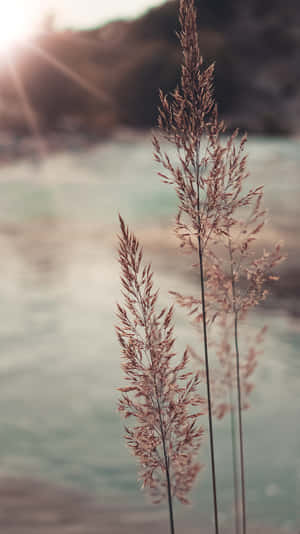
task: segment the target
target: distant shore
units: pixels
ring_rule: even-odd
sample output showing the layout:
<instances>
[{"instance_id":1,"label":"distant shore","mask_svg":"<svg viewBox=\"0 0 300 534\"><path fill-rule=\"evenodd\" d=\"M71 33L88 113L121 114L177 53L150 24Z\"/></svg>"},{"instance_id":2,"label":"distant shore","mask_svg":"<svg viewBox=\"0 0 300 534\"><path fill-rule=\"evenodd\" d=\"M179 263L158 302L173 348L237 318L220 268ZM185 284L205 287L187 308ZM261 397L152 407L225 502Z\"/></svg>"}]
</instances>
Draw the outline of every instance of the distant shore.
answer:
<instances>
[{"instance_id":1,"label":"distant shore","mask_svg":"<svg viewBox=\"0 0 300 534\"><path fill-rule=\"evenodd\" d=\"M133 508L117 501L101 502L102 498L96 498L71 489L62 488L55 485L28 479L2 478L0 482L0 500L1 504L0 525L1 532L8 534L138 534L166 534L168 530L167 516L158 509L151 505L142 507L142 509ZM186 518L179 517L177 522L179 531L189 534L195 534L199 532L199 526L188 522ZM250 526L248 530L249 534L283 534L287 532L274 527ZM211 530L204 526L201 530L201 534L210 534ZM225 526L223 534L230 534L230 529ZM295 534L289 530L289 534Z\"/></svg>"},{"instance_id":2,"label":"distant shore","mask_svg":"<svg viewBox=\"0 0 300 534\"><path fill-rule=\"evenodd\" d=\"M17 161L26 160L37 162L50 155L65 152L76 152L89 149L102 142L109 140L114 140L123 142L127 142L140 139L145 136L151 138L151 129L134 129L120 126L112 130L108 129L100 132L74 131L50 131L40 136L26 135L17 135L14 133L0 129L0 168L4 165L17 163Z\"/></svg>"},{"instance_id":3,"label":"distant shore","mask_svg":"<svg viewBox=\"0 0 300 534\"><path fill-rule=\"evenodd\" d=\"M34 162L42 161L46 157L55 154L65 152L77 152L87 150L95 146L100 143L110 140L115 140L121 142L132 142L144 138L149 138L149 144L151 144L151 135L152 129L148 128L143 129L139 129L131 127L119 126L112 129L108 129L96 132L81 130L72 131L56 130L41 134L40 137L32 135L19 135L12 132L0 129L0 167L6 165L12 164L22 160L30 160ZM294 135L286 135L291 139L299 137ZM252 135L262 135L258 133Z\"/></svg>"},{"instance_id":4,"label":"distant shore","mask_svg":"<svg viewBox=\"0 0 300 534\"><path fill-rule=\"evenodd\" d=\"M12 164L23 159L37 161L54 153L65 151L74 151L85 150L107 138L109 134L103 135L89 134L85 132L58 132L53 131L40 137L28 135L20 136L0 130L0 165Z\"/></svg>"},{"instance_id":5,"label":"distant shore","mask_svg":"<svg viewBox=\"0 0 300 534\"><path fill-rule=\"evenodd\" d=\"M100 220L91 225L65 221L60 217L49 220L41 216L38 227L30 221L25 222L1 221L0 228L0 235L3 242L12 241L23 250L31 250L31 254L48 258L49 254L47 247L50 241L54 241L58 249L64 251L64 258L68 262L68 251L73 249L74 223L76 227L77 239L77 247L88 245L97 249L100 235L105 241L108 246L116 246L111 241L117 229L106 225L105 232ZM258 247L268 249L280 240L283 244L283 253L288 256L288 261L283 262L278 269L280 280L270 285L270 296L264 304L269 310L286 312L293 317L300 318L300 293L299 258L300 252L298 219L290 214L287 210L278 218L275 209L271 216L272 223L267 229L263 241L258 242ZM91 148L97 147L101 141L100 136L59 132L43 139L42 151L37 138L27 137L18 139L0 131L0 166L12 165L18 161L30 161L34 164L39 164L46 157L52 154L86 151ZM139 228L139 236L150 253L157 265L171 272L175 270L186 276L189 261L185 255L178 255L178 243L170 227L161 222L155 223L149 227ZM132 146L145 138L151 148L151 133L148 129L142 131L129 128L119 128L102 139L103 143L108 140L118 143L130 143ZM55 270L55 251L52 251L51 264ZM33 242L38 244L38 248L28 246ZM2 176L6 181L7 175L4 170ZM48 261L41 261L42 266Z\"/></svg>"}]
</instances>

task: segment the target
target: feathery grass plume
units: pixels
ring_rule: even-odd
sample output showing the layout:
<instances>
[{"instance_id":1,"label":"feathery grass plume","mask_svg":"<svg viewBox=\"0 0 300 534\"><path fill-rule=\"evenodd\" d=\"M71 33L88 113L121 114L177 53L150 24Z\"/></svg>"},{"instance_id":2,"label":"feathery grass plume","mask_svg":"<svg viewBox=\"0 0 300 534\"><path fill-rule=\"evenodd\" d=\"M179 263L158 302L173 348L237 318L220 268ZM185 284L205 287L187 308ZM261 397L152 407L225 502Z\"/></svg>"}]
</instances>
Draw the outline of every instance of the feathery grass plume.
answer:
<instances>
[{"instance_id":1,"label":"feathery grass plume","mask_svg":"<svg viewBox=\"0 0 300 534\"><path fill-rule=\"evenodd\" d=\"M216 321L213 339L210 345L217 357L213 364L212 369L211 387L212 395L212 410L215 417L220 420L228 413L235 410L235 402L233 398L233 392L237 387L236 364L236 356L232 333L234 325L232 318L229 314L225 314ZM258 358L263 352L261 346L263 342L267 327L263 326L255 336L246 335L243 345L243 350L240 361L240 385L243 398L242 409L247 410L250 406L248 399L254 387L252 376L258 364ZM202 380L205 379L204 364L204 358L192 347L188 345L188 352L190 356L196 363L200 369L199 373Z\"/></svg>"},{"instance_id":2,"label":"feathery grass plume","mask_svg":"<svg viewBox=\"0 0 300 534\"><path fill-rule=\"evenodd\" d=\"M180 0L179 16L181 27L179 38L184 58L181 73L181 84L169 98L161 93L161 107L159 113L159 127L162 137L177 148L178 162L172 163L167 153L162 152L159 139L154 135L153 142L155 160L162 165L164 172L159 174L165 182L174 186L178 197L179 205L175 229L183 247L187 246L197 251L200 280L203 333L208 410L209 430L215 533L219 533L217 490L210 382L205 292L205 253L208 242L223 232L220 206L223 202L224 182L226 175L226 167L223 163L223 148L220 135L224 132L224 124L218 120L217 108L213 96L213 64L205 69L200 53L197 29L196 11L193 0Z\"/></svg>"},{"instance_id":3,"label":"feathery grass plume","mask_svg":"<svg viewBox=\"0 0 300 534\"><path fill-rule=\"evenodd\" d=\"M212 344L218 359L212 370L212 408L214 415L220 420L229 412L230 420L232 447L233 485L234 490L235 528L236 534L240 533L240 523L244 523L246 516L246 510L243 506L243 497L245 500L245 492L243 492L244 472L244 463L241 463L241 449L244 460L244 452L243 433L239 431L242 423L241 411L249 408L248 398L254 387L252 376L258 362L258 357L263 351L260 347L263 342L267 326L262 327L252 340L249 335L244 339L243 350L237 354L235 344L233 340L234 320L229 313L225 313L216 320L217 340ZM189 353L202 368L203 364L203 359L193 348L189 347ZM235 390L237 394L237 400L235 400ZM205 374L201 371L201 377Z\"/></svg>"},{"instance_id":4,"label":"feathery grass plume","mask_svg":"<svg viewBox=\"0 0 300 534\"><path fill-rule=\"evenodd\" d=\"M263 190L262 186L244 193L244 181L247 176L245 172L245 157L242 158L242 168L238 163L240 154L232 160L238 170L233 181L230 173L227 183L227 203L220 212L224 232L219 232L218 254L211 248L205 253L210 260L206 270L206 293L207 323L211 324L216 321L221 339L216 351L219 358L219 367L213 369L211 385L212 397L212 411L219 419L230 411L233 452L233 467L235 502L236 533L240 533L239 516L242 523L242 533L246 534L246 508L244 450L242 411L248 406L246 398L253 388L248 379L255 369L259 352L257 348L262 341L265 327L258 333L253 344L244 343L248 347L244 355L240 353L239 340L239 322L244 321L249 310L265 300L268 294L266 282L279 279L271 273L275 266L283 260L279 244L270 252L264 251L260 256L253 246L265 223L266 211L262 209ZM203 319L202 299L198 297L184 296L177 292L172 292L178 304L186 309L194 324L199 327ZM236 405L237 405L239 456L241 483L241 514L239 508L239 487L237 473L238 469L236 454L236 428L235 417ZM194 357L203 365L203 359L191 351ZM237 391L237 403L233 401L233 390ZM229 149L234 154L234 146ZM231 397L228 403L228 390Z\"/></svg>"},{"instance_id":5,"label":"feathery grass plume","mask_svg":"<svg viewBox=\"0 0 300 534\"><path fill-rule=\"evenodd\" d=\"M221 295L221 300L226 312L231 314L233 321L232 332L233 330L236 371L237 411L241 480L242 533L246 534L247 528L245 479L244 444L242 411L245 404L244 396L249 392L250 386L247 382L243 385L243 379L249 377L255 367L256 349L250 346L244 370L241 361L239 337L239 321L244 319L249 310L267 298L268 291L265 287L267 280L275 280L279 277L272 275L272 270L283 258L280 252L280 243L275 248L271 253L264 251L260 257L250 248L265 224L265 210L261 211L261 205L263 194L263 187L248 194L248 202L244 205L250 207L245 213L250 212L247 218L230 219L232 224L228 226L225 244L229 261L229 274L224 274L224 263L219 272L218 290ZM263 336L264 328L257 336L257 345ZM239 196L241 197L241 186Z\"/></svg>"},{"instance_id":6,"label":"feathery grass plume","mask_svg":"<svg viewBox=\"0 0 300 534\"><path fill-rule=\"evenodd\" d=\"M265 223L266 211L262 208L263 192L263 185L244 194L243 182L247 176L244 172L237 172L235 180L233 203L230 195L229 211L228 216L224 218L225 231L221 239L225 252L221 260L216 258L214 269L215 284L210 284L214 291L213 300L219 304L224 314L230 314L231 324L229 328L233 335L234 342L235 372L237 399L238 432L241 480L242 533L246 534L247 525L246 516L245 473L243 426L242 411L246 405L245 397L251 391L251 387L247 380L255 368L257 353L256 347L263 337L265 328L260 331L256 337L256 346L249 346L248 353L245 357L245 364L241 358L239 328L240 321L244 320L249 310L267 298L268 290L265 283L269 280L277 280L278 276L273 276L272 271L277 264L284 259L280 252L280 243L270 252L264 251L260 256L253 246ZM231 420L233 443L235 442L233 429L235 425L232 406L231 413ZM223 326L226 330L225 337L228 337L228 325L223 321ZM230 361L232 354L230 349L226 361ZM226 372L225 359L223 357L223 368ZM246 161L244 157L244 171Z\"/></svg>"},{"instance_id":7,"label":"feathery grass plume","mask_svg":"<svg viewBox=\"0 0 300 534\"><path fill-rule=\"evenodd\" d=\"M118 305L118 316L120 323L116 328L123 355L123 368L129 385L120 389L122 396L119 403L119 410L125 419L132 418L136 421L133 427L125 427L127 444L140 463L140 479L156 503L163 498L168 498L170 525L170 530L174 534L173 497L177 497L182 503L188 503L187 494L191 489L201 466L196 459L203 435L203 429L197 422L202 413L198 408L206 402L198 393L200 378L200 373L187 372L188 354L187 349L177 365L174 359L173 308L156 311L158 292L154 290L151 266L142 264L143 257L142 250L136 238L128 229L120 216L121 234L119 240L119 259L122 271L122 283L125 306Z\"/></svg>"},{"instance_id":8,"label":"feathery grass plume","mask_svg":"<svg viewBox=\"0 0 300 534\"><path fill-rule=\"evenodd\" d=\"M238 337L238 320L244 316L248 310L266 297L264 283L268 277L269 269L279 261L280 252L278 246L273 254L265 253L259 258L252 254L250 245L264 225L265 211L261 208L262 196L262 186L244 193L243 185L247 175L245 149L246 135L238 142L236 130L225 143L222 135L226 130L223 122L218 119L217 107L213 95L213 65L204 68L199 48L196 11L193 0L181 0L179 14L181 26L179 37L184 57L180 85L169 97L161 93L161 106L159 114L159 127L162 138L177 147L177 162L172 162L167 152L162 150L158 136L153 138L155 160L165 169L160 174L164 182L174 186L177 194L179 205L175 229L183 247L196 251L199 259L197 267L200 272L201 298L184 297L177 292L175 296L180 304L185 306L202 326L204 347L213 491L215 523L215 530L218 534L218 511L212 416L216 403L212 397L211 377L208 353L208 337L207 328L220 314L233 313L233 333L235 349L236 383L237 387L242 503L242 516L243 534L246 534L246 513L242 416L242 383ZM215 254L213 249L217 243L224 246L229 257L229 274L225 272L220 259ZM221 412L227 410L224 402ZM238 520L235 528L239 532Z\"/></svg>"},{"instance_id":9,"label":"feathery grass plume","mask_svg":"<svg viewBox=\"0 0 300 534\"><path fill-rule=\"evenodd\" d=\"M263 193L263 185L245 192L245 181L248 176L246 169L246 157L243 153L246 141L245 135L239 143L236 143L236 131L224 145L219 164L219 179L217 183L215 204L218 214L214 227L209 230L205 253L206 265L205 272L206 324L210 325L219 317L224 333L218 352L221 367L213 370L211 411L220 418L230 410L233 446L235 452L235 438L234 403L224 401L227 395L225 385L227 383L232 398L234 387L237 392L237 403L242 502L242 533L246 534L246 508L245 485L244 452L242 412L247 402L241 398L247 396L251 389L245 378L253 372L256 355L255 347L250 346L244 361L240 361L239 337L238 330L239 321L245 319L248 311L266 298L268 293L266 286L267 280L278 280L272 273L272 269L284 258L281 254L279 243L272 252L265 251L259 256L253 245L265 224L266 212L262 207ZM172 292L178 304L187 309L195 325L203 322L203 297L184 296L177 292ZM228 339L228 331L233 332L234 346L234 358ZM194 246L186 224L184 238L188 237L190 246ZM239 514L236 504L236 532L239 532L238 518ZM236 502L238 491L234 473ZM203 202L202 207L206 206L207 198ZM231 367L235 361L235 371ZM256 339L263 337L261 332ZM226 314L230 315L231 319L226 318Z\"/></svg>"},{"instance_id":10,"label":"feathery grass plume","mask_svg":"<svg viewBox=\"0 0 300 534\"><path fill-rule=\"evenodd\" d=\"M277 278L270 274L271 270L280 260L280 246L272 254L265 252L259 258L250 247L264 225L266 211L261 207L263 194L262 186L244 192L244 182L248 175L244 153L246 135L239 142L237 130L225 141L223 135L226 130L224 123L218 119L217 107L213 95L213 65L205 68L200 54L197 30L197 17L193 0L180 0L180 16L181 29L179 36L183 57L180 86L169 97L161 93L161 107L159 111L159 127L162 138L177 148L177 160L172 162L167 152L162 150L159 138L154 136L153 140L155 160L163 166L163 172L159 173L165 183L173 185L176 191L179 203L175 229L182 246L197 253L201 288L200 297L187 297L175 292L177 302L188 309L189 314L202 329L206 381L214 507L215 531L218 534L218 511L212 414L216 413L219 417L229 410L233 416L233 402L219 403L230 367L230 392L236 385L237 401L242 503L242 532L246 534L246 513L242 409L245 403L242 399L242 389L248 395L250 388L245 378L254 368L255 352L251 349L242 365L240 359L238 322L245 317L248 310L266 298L265 281ZM214 322L219 315L221 322L231 329L234 347L234 361L227 342L222 341L220 367L218 376L211 376L208 354L208 326ZM235 451L235 421L231 418L233 445ZM238 510L236 505L236 532L239 532ZM235 475L235 490L237 503L237 476ZM219 255L222 247L226 254ZM233 360L235 364L234 374L232 367ZM230 319L226 318L224 314L229 314Z\"/></svg>"}]
</instances>

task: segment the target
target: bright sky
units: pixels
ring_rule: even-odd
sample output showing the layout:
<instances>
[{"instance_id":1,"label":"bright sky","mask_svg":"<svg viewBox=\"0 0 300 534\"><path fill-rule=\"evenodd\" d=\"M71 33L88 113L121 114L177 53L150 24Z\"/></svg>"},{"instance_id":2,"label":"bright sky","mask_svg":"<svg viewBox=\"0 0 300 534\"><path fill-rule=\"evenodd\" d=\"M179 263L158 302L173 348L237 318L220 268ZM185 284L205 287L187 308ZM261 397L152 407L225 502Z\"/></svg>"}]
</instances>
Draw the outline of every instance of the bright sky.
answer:
<instances>
[{"instance_id":1,"label":"bright sky","mask_svg":"<svg viewBox=\"0 0 300 534\"><path fill-rule=\"evenodd\" d=\"M55 25L60 28L80 28L93 27L116 18L126 18L134 17L141 14L151 7L161 4L165 0L0 0L0 57L3 52L6 53L16 41L25 39L41 27L41 23L48 14L55 15Z\"/></svg>"},{"instance_id":2,"label":"bright sky","mask_svg":"<svg viewBox=\"0 0 300 534\"><path fill-rule=\"evenodd\" d=\"M133 17L144 12L148 8L163 3L163 0L0 0L1 10L0 33L1 31L1 24L5 25L5 16L6 10L10 15L13 11L17 18L22 18L26 24L36 24L43 18L43 14L54 13L58 16L56 20L59 27L89 27L120 17Z\"/></svg>"}]
</instances>

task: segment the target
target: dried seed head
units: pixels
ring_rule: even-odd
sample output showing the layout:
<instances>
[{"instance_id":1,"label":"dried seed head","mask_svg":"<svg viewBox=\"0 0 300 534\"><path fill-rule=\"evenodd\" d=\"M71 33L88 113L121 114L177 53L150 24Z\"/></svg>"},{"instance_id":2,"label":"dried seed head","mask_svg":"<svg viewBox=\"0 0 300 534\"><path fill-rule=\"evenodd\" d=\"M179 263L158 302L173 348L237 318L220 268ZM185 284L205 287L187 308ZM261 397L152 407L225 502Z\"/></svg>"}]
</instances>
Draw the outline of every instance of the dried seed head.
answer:
<instances>
[{"instance_id":1,"label":"dried seed head","mask_svg":"<svg viewBox=\"0 0 300 534\"><path fill-rule=\"evenodd\" d=\"M203 435L203 429L198 423L200 415L199 408L204 402L197 392L200 379L199 373L187 372L188 357L187 350L179 361L175 362L173 327L173 308L157 310L157 301L158 293L154 289L152 271L150 265L143 265L143 257L142 250L136 238L128 229L120 217L121 233L119 243L119 257L122 273L122 283L125 306L118 306L118 321L117 332L123 356L123 369L129 385L120 389L122 394L119 403L119 410L125 419L132 419L132 427L126 426L126 440L131 450L140 463L140 476L142 483L156 502L165 497L167 493L166 469L169 473L172 495L177 497L181 502L187 502L187 495L194 483L200 466L196 459Z\"/></svg>"}]
</instances>

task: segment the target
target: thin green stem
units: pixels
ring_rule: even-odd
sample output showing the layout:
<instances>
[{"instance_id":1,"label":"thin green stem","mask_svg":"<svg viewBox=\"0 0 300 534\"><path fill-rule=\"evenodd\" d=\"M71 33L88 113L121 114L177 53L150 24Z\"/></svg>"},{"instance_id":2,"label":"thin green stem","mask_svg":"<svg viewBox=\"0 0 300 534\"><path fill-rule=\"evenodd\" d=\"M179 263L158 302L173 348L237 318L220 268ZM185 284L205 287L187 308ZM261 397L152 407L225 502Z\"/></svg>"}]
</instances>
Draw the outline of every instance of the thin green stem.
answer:
<instances>
[{"instance_id":1,"label":"thin green stem","mask_svg":"<svg viewBox=\"0 0 300 534\"><path fill-rule=\"evenodd\" d=\"M205 367L207 394L208 410L209 430L210 450L212 475L213 497L215 529L215 534L219 534L218 515L217 490L215 462L214 443L213 431L212 412L210 381L207 332L206 315L205 290L203 260L203 254L201 238L201 228L200 205L200 163L199 161L200 147L198 142L196 149L196 172L197 194L198 231L198 249L200 272L201 294L202 305L203 325L204 350L205 356Z\"/></svg>"},{"instance_id":2,"label":"thin green stem","mask_svg":"<svg viewBox=\"0 0 300 534\"><path fill-rule=\"evenodd\" d=\"M238 406L238 416L239 436L240 454L241 476L242 507L242 533L246 534L246 508L245 485L245 479L244 456L244 445L243 432L242 409L241 389L240 380L240 360L238 338L238 316L235 312L234 329L235 344L236 354L236 364L237 384Z\"/></svg>"},{"instance_id":3,"label":"thin green stem","mask_svg":"<svg viewBox=\"0 0 300 534\"><path fill-rule=\"evenodd\" d=\"M204 344L205 360L206 383L207 389L208 412L209 428L210 451L211 457L212 480L214 509L215 531L216 534L219 534L218 517L217 490L216 477L213 430L212 415L211 393L210 386L210 373L209 369L208 346L207 333L206 316L205 293L204 283L203 260L202 252L201 247L201 240L199 235L198 238L199 247L198 248L200 264L201 293L202 303L203 325Z\"/></svg>"},{"instance_id":4,"label":"thin green stem","mask_svg":"<svg viewBox=\"0 0 300 534\"><path fill-rule=\"evenodd\" d=\"M162 416L160 403L158 394L156 380L155 383L155 388L157 400L158 414L159 414L160 430L162 440L164 460L166 473L168 500L169 513L170 533L175 534L174 516L173 511L173 503L172 499L171 486L169 466L169 460L166 447L164 427Z\"/></svg>"},{"instance_id":5,"label":"thin green stem","mask_svg":"<svg viewBox=\"0 0 300 534\"><path fill-rule=\"evenodd\" d=\"M157 386L156 378L154 375L154 381L156 400L159 418L159 428L161 436L163 448L163 452L165 467L167 487L168 498L169 518L170 530L170 534L175 534L174 516L173 509L173 505L171 487L170 473L169 468L169 458L167 452L164 425L161 408L158 389ZM145 328L145 332L147 343L148 345L150 340L150 336L148 331L148 327L147 318L139 285L136 280L136 286L138 301L140 305L143 317ZM152 356L150 350L150 358L152 362Z\"/></svg>"},{"instance_id":6,"label":"thin green stem","mask_svg":"<svg viewBox=\"0 0 300 534\"><path fill-rule=\"evenodd\" d=\"M229 241L229 250L231 273L232 295L233 303L234 325L234 338L235 342L236 364L237 390L238 414L239 443L240 455L241 483L242 511L242 534L246 534L246 506L245 483L244 451L243 427L242 414L242 402L240 372L240 358L238 336L238 312L236 300L236 292L235 275L233 265L233 256L230 238Z\"/></svg>"},{"instance_id":7,"label":"thin green stem","mask_svg":"<svg viewBox=\"0 0 300 534\"><path fill-rule=\"evenodd\" d=\"M232 444L232 455L233 475L234 497L235 519L235 530L236 534L240 534L239 499L239 488L238 475L237 458L236 435L236 429L235 412L233 404L233 394L232 387L229 388L230 401L231 405L230 416L231 436Z\"/></svg>"}]
</instances>

